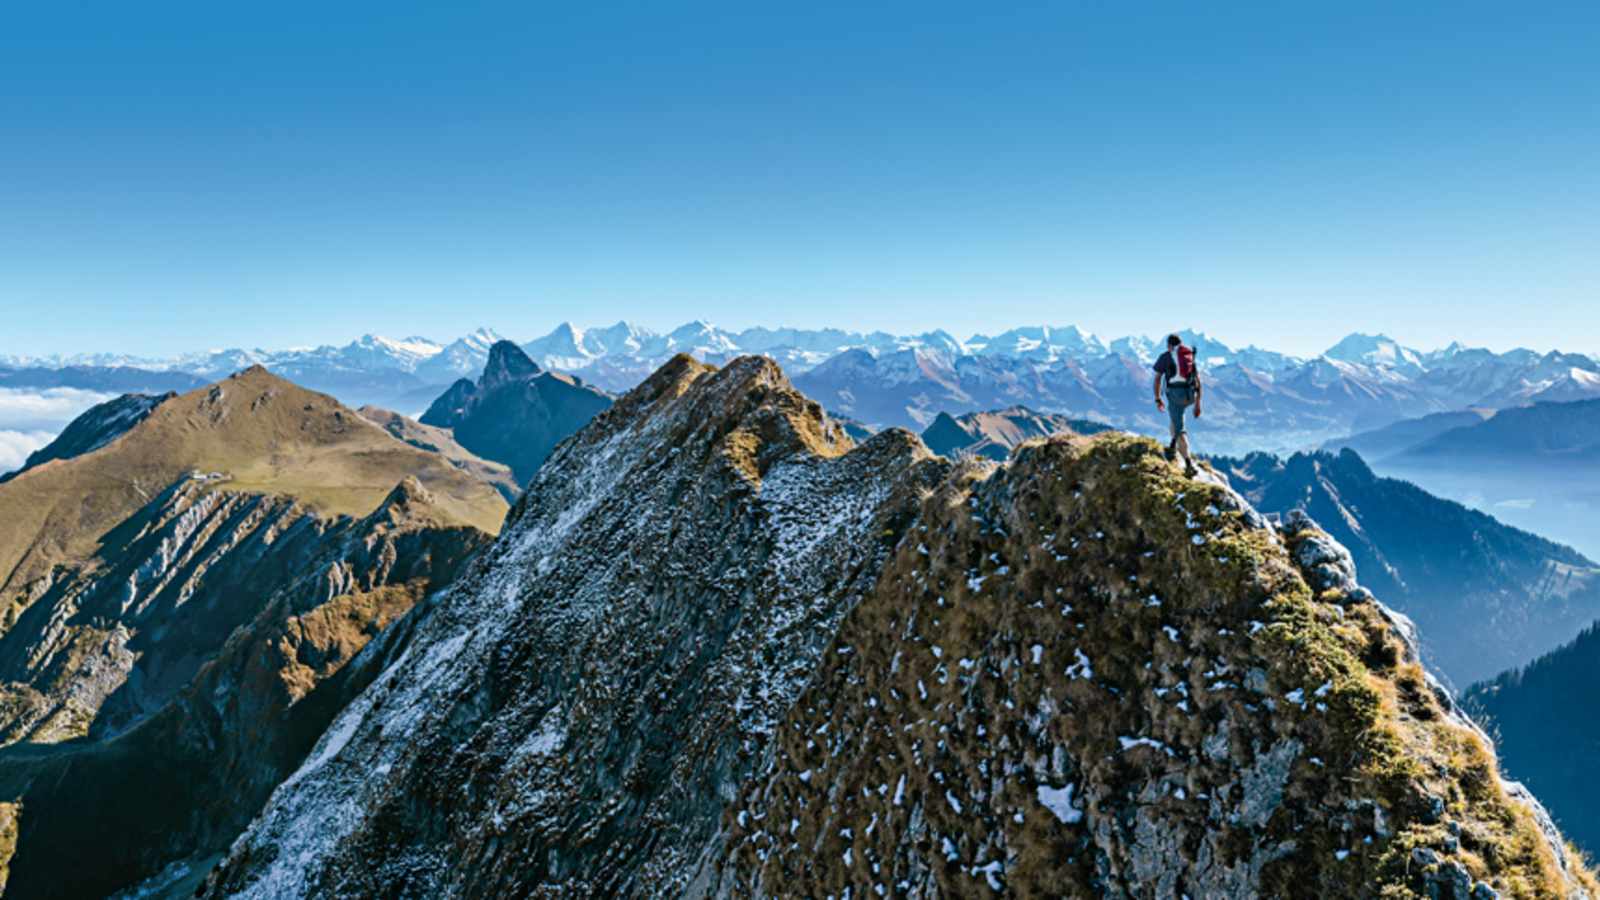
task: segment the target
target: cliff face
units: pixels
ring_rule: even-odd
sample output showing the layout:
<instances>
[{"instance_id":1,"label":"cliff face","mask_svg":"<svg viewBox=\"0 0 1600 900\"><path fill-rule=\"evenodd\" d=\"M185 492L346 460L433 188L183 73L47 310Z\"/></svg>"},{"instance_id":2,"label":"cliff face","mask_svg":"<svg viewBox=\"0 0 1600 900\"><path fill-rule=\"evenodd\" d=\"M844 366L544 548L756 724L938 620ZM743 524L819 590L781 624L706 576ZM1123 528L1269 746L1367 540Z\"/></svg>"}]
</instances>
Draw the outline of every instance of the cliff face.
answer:
<instances>
[{"instance_id":1,"label":"cliff face","mask_svg":"<svg viewBox=\"0 0 1600 900\"><path fill-rule=\"evenodd\" d=\"M1419 666L1409 625L1356 585L1348 552L1304 520L1280 535L1211 472L1189 480L1164 461L1155 442L1116 434L1028 443L1008 465L949 465L903 431L883 432L856 449L765 360L744 358L716 371L679 357L560 448L529 486L496 546L401 635L381 642L394 660L340 716L205 883L207 896L971 896L975 895L1585 897L1594 883L1525 793L1501 781L1487 743Z\"/></svg>"},{"instance_id":2,"label":"cliff face","mask_svg":"<svg viewBox=\"0 0 1600 900\"><path fill-rule=\"evenodd\" d=\"M298 765L335 713L370 681L377 668L348 665L373 637L391 626L428 593L448 583L489 536L467 526L441 524L430 493L408 478L375 511L361 520L320 521L288 502L176 487L163 510L183 506L174 518L194 520L181 541L158 531L139 539L161 541L166 565L148 575L162 582L120 619L93 590L82 608L55 618L101 622L92 633L65 631L32 655L72 688L63 704L86 721L93 713L93 701L116 685L89 731L96 740L56 745L20 744L0 750L0 802L13 809L11 847L0 846L0 865L9 869L6 897L98 897L167 871L158 881L171 890L198 876L252 818L273 788ZM57 732L33 731L33 739L63 738L56 715ZM69 649L87 645L94 653L72 654ZM75 671L61 662L66 656L80 663Z\"/></svg>"}]
</instances>

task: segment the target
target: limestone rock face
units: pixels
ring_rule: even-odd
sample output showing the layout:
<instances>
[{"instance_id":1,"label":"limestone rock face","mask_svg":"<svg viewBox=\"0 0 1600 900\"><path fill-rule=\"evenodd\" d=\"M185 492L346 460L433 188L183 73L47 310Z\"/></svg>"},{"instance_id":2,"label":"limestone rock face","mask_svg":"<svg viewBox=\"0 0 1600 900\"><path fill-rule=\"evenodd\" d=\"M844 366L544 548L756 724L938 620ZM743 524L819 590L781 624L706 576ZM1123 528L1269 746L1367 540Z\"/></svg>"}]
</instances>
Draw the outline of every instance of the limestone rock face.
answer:
<instances>
[{"instance_id":1,"label":"limestone rock face","mask_svg":"<svg viewBox=\"0 0 1600 900\"><path fill-rule=\"evenodd\" d=\"M393 628L424 595L448 582L489 537L474 528L450 522L416 478L406 478L373 513L361 519L321 520L289 501L179 486L164 496L130 541L135 577L116 569L98 582L112 585L110 594L92 587L33 605L29 611L51 608L56 627L41 633L31 654L36 669L58 669L64 700L94 739L56 745L20 744L0 750L0 810L10 808L11 846L0 840L0 863L10 863L6 897L98 897L153 877L173 891L186 875L198 877L259 810L274 787L297 766L332 718L381 669L382 652L367 653L368 665L351 665L374 636ZM29 734L37 740L64 720L59 714L40 719ZM15 626L0 645L15 649L23 629ZM79 619L102 623L96 628L71 625ZM29 720L14 716L13 729Z\"/></svg>"},{"instance_id":2,"label":"limestone rock face","mask_svg":"<svg viewBox=\"0 0 1600 900\"><path fill-rule=\"evenodd\" d=\"M14 609L0 640L0 741L48 743L84 736L103 738L117 733L170 700L238 626L252 619L263 598L240 585L284 584L323 549L329 523L289 498L210 490L203 480L186 478L168 488L115 531L99 555L108 567L58 565L50 578L36 586L25 607Z\"/></svg>"},{"instance_id":3,"label":"limestone rock face","mask_svg":"<svg viewBox=\"0 0 1600 900\"><path fill-rule=\"evenodd\" d=\"M766 359L742 358L717 371L680 356L559 447L527 488L495 546L456 584L376 642L388 664L341 714L204 884L205 896L681 896L1534 897L1591 897L1595 881L1525 794L1501 780L1488 743L1422 669L1402 622L1356 585L1348 554L1306 520L1278 532L1211 471L1187 479L1146 439L1113 433L1024 443L1007 465L935 459L907 432L884 431L857 448Z\"/></svg>"}]
</instances>

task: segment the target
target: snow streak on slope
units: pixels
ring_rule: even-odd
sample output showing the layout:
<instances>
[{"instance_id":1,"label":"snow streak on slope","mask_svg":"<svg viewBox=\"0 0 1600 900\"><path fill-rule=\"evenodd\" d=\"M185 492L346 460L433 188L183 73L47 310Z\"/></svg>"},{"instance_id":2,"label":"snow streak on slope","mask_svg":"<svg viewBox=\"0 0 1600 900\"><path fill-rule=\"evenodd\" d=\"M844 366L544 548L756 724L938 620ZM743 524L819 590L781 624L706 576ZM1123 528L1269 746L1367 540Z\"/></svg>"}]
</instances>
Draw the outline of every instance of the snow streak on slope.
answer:
<instances>
[{"instance_id":1,"label":"snow streak on slope","mask_svg":"<svg viewBox=\"0 0 1600 900\"><path fill-rule=\"evenodd\" d=\"M252 896L615 894L673 892L716 836L717 813L803 685L844 613L873 583L896 522L908 521L920 489L944 470L907 433L889 432L854 450L825 426L819 408L791 390L771 361L749 358L715 371L686 360L669 367L556 450L512 515L500 540L473 571L433 602L397 661L335 721L305 767L280 789L211 884L213 893Z\"/></svg>"}]
</instances>

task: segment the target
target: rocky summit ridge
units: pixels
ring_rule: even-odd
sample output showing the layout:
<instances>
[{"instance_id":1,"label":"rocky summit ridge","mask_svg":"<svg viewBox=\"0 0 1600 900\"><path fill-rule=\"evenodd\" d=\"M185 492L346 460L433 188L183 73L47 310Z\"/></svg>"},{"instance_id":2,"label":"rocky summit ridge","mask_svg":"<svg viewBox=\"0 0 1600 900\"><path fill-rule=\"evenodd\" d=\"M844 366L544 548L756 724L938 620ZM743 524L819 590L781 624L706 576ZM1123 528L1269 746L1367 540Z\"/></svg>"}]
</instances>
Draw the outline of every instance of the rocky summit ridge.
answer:
<instances>
[{"instance_id":1,"label":"rocky summit ridge","mask_svg":"<svg viewBox=\"0 0 1600 900\"><path fill-rule=\"evenodd\" d=\"M765 358L739 358L716 370L680 355L554 450L514 508L498 541L460 578L361 655L385 661L202 885L204 896L1043 896L1596 897L1595 880L1524 790L1501 779L1489 742L1420 665L1410 624L1358 586L1348 552L1304 518L1273 528L1210 470L1188 479L1163 460L1156 442L1118 433L1027 442L1008 464L937 459L909 432L886 430L857 446Z\"/></svg>"}]
</instances>

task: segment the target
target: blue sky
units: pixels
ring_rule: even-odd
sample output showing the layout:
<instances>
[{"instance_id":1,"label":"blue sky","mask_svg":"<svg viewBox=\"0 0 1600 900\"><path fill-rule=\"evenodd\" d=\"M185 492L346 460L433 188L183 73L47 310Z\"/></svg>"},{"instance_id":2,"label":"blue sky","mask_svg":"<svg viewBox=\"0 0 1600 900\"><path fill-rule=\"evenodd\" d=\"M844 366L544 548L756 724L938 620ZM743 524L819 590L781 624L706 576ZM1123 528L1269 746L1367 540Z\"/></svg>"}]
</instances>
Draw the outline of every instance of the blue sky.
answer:
<instances>
[{"instance_id":1,"label":"blue sky","mask_svg":"<svg viewBox=\"0 0 1600 900\"><path fill-rule=\"evenodd\" d=\"M1228 339L1314 353L1350 330L1384 331L1425 348L1449 342L1600 351L1600 4L1221 4L791 4L281 3L57 3L10 9L0 43L0 353L105 350L162 353L219 345L281 346L342 341L366 331L451 337L483 323L528 338L562 321L813 325L968 333L1027 323L1079 324L1101 333L1158 332L1186 322Z\"/></svg>"}]
</instances>

